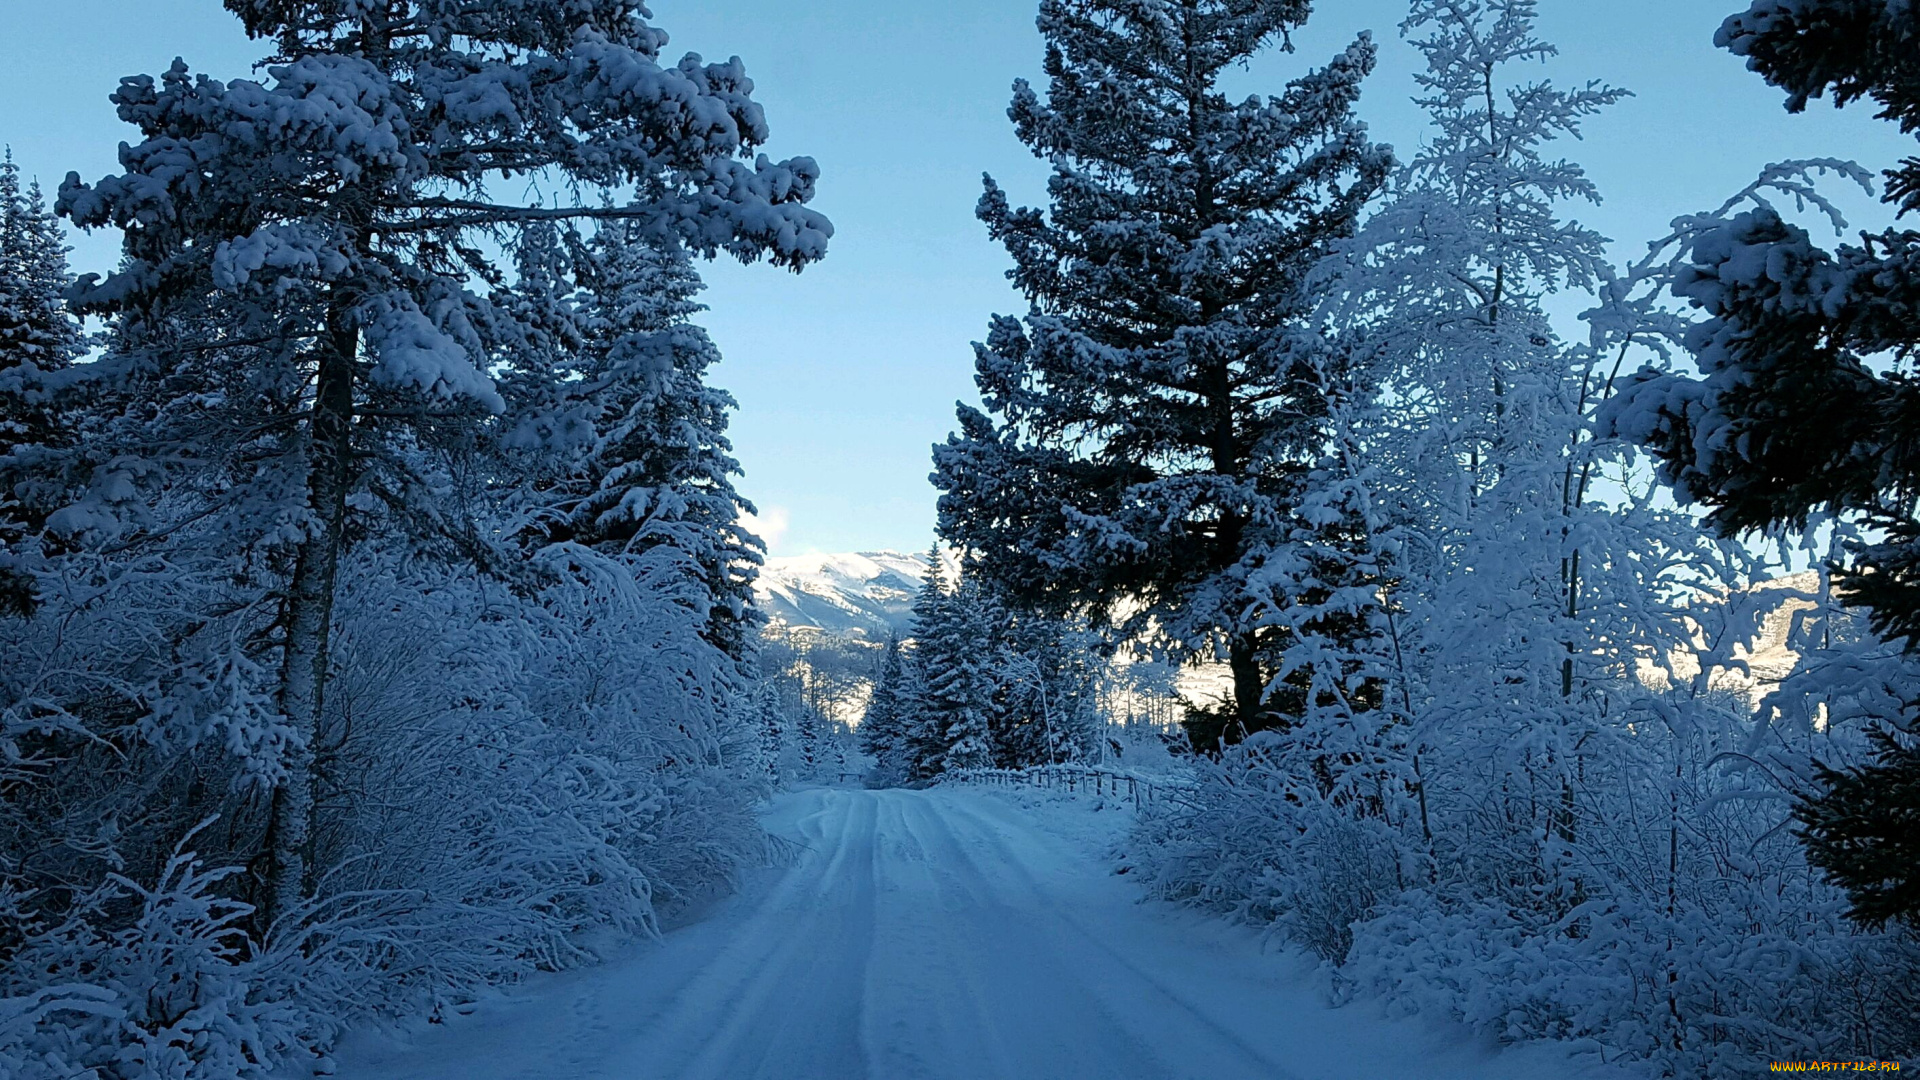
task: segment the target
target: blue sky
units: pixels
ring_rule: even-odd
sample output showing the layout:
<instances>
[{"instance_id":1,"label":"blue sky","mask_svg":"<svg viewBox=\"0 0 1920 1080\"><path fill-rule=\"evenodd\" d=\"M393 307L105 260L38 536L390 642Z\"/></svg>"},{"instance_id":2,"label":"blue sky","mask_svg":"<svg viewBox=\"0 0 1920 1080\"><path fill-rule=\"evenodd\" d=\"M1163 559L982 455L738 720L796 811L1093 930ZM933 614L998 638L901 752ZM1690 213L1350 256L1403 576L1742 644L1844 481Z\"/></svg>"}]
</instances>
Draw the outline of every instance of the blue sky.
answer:
<instances>
[{"instance_id":1,"label":"blue sky","mask_svg":"<svg viewBox=\"0 0 1920 1080\"><path fill-rule=\"evenodd\" d=\"M1014 77L1037 78L1041 53L1032 0L728 0L654 0L655 21L674 35L670 52L744 57L775 132L770 154L816 156L825 172L817 205L837 223L829 260L797 277L765 267L712 266L708 325L727 358L714 377L742 402L733 433L747 475L741 488L760 505L774 554L885 548L920 550L930 541L935 494L926 482L929 446L951 429L954 401L972 396L970 347L991 314L1023 308L1002 277L1008 263L971 215L984 170L1022 199L1038 200L1046 172L1014 139L1004 113ZM1784 114L1778 94L1710 43L1715 26L1744 0L1542 0L1542 34L1563 50L1541 73L1564 83L1601 78L1638 95L1589 125L1586 140L1565 150L1589 169L1608 201L1574 214L1612 238L1628 257L1677 215L1716 205L1769 161L1787 157L1850 156L1877 172L1915 146L1858 105L1839 113L1819 102L1801 117ZM52 189L70 168L91 180L113 169L117 144L129 134L105 99L122 74L160 71L178 54L197 70L239 78L260 53L216 0L88 0L77 4L0 0L0 143L10 143L22 168ZM1421 138L1422 118L1409 101L1417 55L1396 33L1405 0L1322 0L1294 55L1265 57L1239 78L1244 91L1276 89L1290 74L1330 56L1361 30L1374 30L1383 58L1361 109L1379 139L1409 151ZM115 236L75 237L75 269L105 271L118 251ZM1855 199L1857 226L1882 223L1878 209Z\"/></svg>"}]
</instances>

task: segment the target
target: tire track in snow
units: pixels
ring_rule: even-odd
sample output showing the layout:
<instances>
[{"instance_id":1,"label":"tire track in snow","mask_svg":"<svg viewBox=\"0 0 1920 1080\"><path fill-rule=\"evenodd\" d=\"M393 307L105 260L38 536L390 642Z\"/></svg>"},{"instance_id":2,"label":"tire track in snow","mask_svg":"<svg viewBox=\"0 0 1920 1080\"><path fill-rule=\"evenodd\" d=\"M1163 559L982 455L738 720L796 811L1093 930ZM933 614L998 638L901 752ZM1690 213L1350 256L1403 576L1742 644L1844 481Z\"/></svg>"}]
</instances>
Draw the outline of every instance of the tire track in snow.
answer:
<instances>
[{"instance_id":1,"label":"tire track in snow","mask_svg":"<svg viewBox=\"0 0 1920 1080\"><path fill-rule=\"evenodd\" d=\"M776 912L760 909L755 941L777 943L743 965L745 977L715 984L716 993L680 995L652 1033L658 1037L648 1071L626 1075L678 1080L783 1080L791 1075L793 1061L833 1060L836 1075L861 1080L866 1076L859 1007L865 993L865 970L873 936L876 800L827 800L837 813L814 839L816 847L789 876L788 895L798 901Z\"/></svg>"},{"instance_id":2,"label":"tire track in snow","mask_svg":"<svg viewBox=\"0 0 1920 1080\"><path fill-rule=\"evenodd\" d=\"M1023 895L1009 896L994 883L1000 869L975 857L927 793L913 803L916 831L935 858L933 872L946 888L965 899L958 911L981 930L960 955L990 1012L998 1046L1004 1047L1010 1077L1145 1077L1168 1080L1188 1075L1157 1051L1137 1032L1138 1010L1114 1010L1105 994L1086 984L1084 971L1060 950L1044 914ZM965 1077L978 1074L957 1070L947 1075Z\"/></svg>"},{"instance_id":3,"label":"tire track in snow","mask_svg":"<svg viewBox=\"0 0 1920 1080\"><path fill-rule=\"evenodd\" d=\"M887 1077L939 1078L958 1077L1011 1080L1037 1075L1006 1040L991 1003L1004 988L979 970L974 958L993 947L980 898L949 873L923 824L924 795L890 791L882 796L899 809L888 847L900 857L884 867L899 897L887 910L887 931L881 948L891 961L878 970L870 994L886 1017L875 1057Z\"/></svg>"},{"instance_id":4,"label":"tire track in snow","mask_svg":"<svg viewBox=\"0 0 1920 1080\"><path fill-rule=\"evenodd\" d=\"M939 788L925 792L816 790L785 795L775 806L773 827L807 844L799 858L699 922L670 932L658 946L600 969L557 976L538 994L454 1022L383 1060L342 1060L344 1080L1238 1080L1294 1080L1303 1075L1394 1075L1449 1080L1588 1075L1585 1069L1526 1067L1522 1056L1494 1062L1471 1047L1441 1045L1355 1011L1328 1012L1296 975L1251 952L1249 939L1225 939L1139 904L1133 890L1034 815L984 792Z\"/></svg>"},{"instance_id":5,"label":"tire track in snow","mask_svg":"<svg viewBox=\"0 0 1920 1080\"><path fill-rule=\"evenodd\" d=\"M1163 1026L1152 1029L1168 1044L1156 1053L1189 1075L1214 1078L1242 1075L1260 1080L1298 1080L1298 1076L1241 1034L1217 1021L1206 1007L1179 988L1134 961L1112 943L1117 935L1096 933L1072 913L1072 908L1047 888L1028 861L1029 854L1010 843L1005 825L991 820L959 800L944 800L943 826L959 823L974 846L992 852L993 873L982 867L981 880L1022 888L1049 922L1063 932L1046 935L1060 953L1064 970L1084 972L1102 967L1102 977L1084 977L1084 985L1101 990L1110 1002L1135 1002L1153 996L1184 1015L1190 1026ZM1076 852L1069 856L1073 862L1086 862L1086 857ZM1032 844L1041 838L1029 835L1022 838ZM1068 945L1077 942L1082 947L1069 950ZM1203 1032L1211 1037L1194 1038Z\"/></svg>"}]
</instances>

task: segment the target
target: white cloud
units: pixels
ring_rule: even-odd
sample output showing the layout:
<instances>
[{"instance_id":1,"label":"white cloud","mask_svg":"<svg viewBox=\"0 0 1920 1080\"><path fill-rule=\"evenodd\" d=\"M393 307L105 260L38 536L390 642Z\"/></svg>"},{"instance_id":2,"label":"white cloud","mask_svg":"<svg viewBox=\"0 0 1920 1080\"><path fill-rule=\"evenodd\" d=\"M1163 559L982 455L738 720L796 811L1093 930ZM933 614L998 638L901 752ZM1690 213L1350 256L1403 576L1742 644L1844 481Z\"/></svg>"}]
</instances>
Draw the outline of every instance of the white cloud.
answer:
<instances>
[{"instance_id":1,"label":"white cloud","mask_svg":"<svg viewBox=\"0 0 1920 1080\"><path fill-rule=\"evenodd\" d=\"M786 508L777 506L763 507L759 514L743 516L742 525L761 538L770 553L774 553L789 530L790 514Z\"/></svg>"}]
</instances>

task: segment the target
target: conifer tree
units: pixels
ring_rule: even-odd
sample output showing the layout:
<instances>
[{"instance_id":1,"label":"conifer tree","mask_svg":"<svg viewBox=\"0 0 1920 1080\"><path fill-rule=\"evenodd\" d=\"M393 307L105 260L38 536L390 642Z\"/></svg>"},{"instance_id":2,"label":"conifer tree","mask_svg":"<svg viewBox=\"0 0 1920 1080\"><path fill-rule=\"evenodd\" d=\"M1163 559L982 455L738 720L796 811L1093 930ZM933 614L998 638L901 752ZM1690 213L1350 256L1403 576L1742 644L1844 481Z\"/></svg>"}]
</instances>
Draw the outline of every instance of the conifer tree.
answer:
<instances>
[{"instance_id":1,"label":"conifer tree","mask_svg":"<svg viewBox=\"0 0 1920 1080\"><path fill-rule=\"evenodd\" d=\"M541 543L582 543L611 556L673 562L684 581L684 602L706 622L708 639L747 673L755 639L752 585L764 547L740 522L753 509L732 486L739 469L725 433L734 399L705 381L719 354L704 330L690 319L704 307L693 299L704 285L686 252L647 239L624 221L603 221L588 240L543 222L524 229L517 249L517 280L494 296L495 307L506 315L496 368L513 420L502 429L500 448L510 461L501 482L522 496L528 527Z\"/></svg>"},{"instance_id":2,"label":"conifer tree","mask_svg":"<svg viewBox=\"0 0 1920 1080\"><path fill-rule=\"evenodd\" d=\"M821 729L825 721L817 711L804 703L799 710L797 721L800 777L809 780L817 778L820 757Z\"/></svg>"},{"instance_id":3,"label":"conifer tree","mask_svg":"<svg viewBox=\"0 0 1920 1080\"><path fill-rule=\"evenodd\" d=\"M904 666L912 685L900 727L899 745L908 779L920 781L930 780L941 771L945 745L942 726L932 713L927 677L930 654L927 650L927 639L945 620L948 597L944 561L937 546L928 553L928 567L912 608L913 649Z\"/></svg>"},{"instance_id":4,"label":"conifer tree","mask_svg":"<svg viewBox=\"0 0 1920 1080\"><path fill-rule=\"evenodd\" d=\"M987 768L993 761L989 720L994 692L994 654L988 597L976 578L964 575L955 589L946 595L932 624L921 629L920 661L924 683L923 715L940 744L939 771Z\"/></svg>"},{"instance_id":5,"label":"conifer tree","mask_svg":"<svg viewBox=\"0 0 1920 1080\"><path fill-rule=\"evenodd\" d=\"M760 733L760 748L769 779L777 785L783 778L783 757L786 744L787 728L786 710L777 686L769 684L762 686L755 703Z\"/></svg>"},{"instance_id":6,"label":"conifer tree","mask_svg":"<svg viewBox=\"0 0 1920 1080\"><path fill-rule=\"evenodd\" d=\"M0 161L0 615L26 615L33 607L34 583L20 564L19 547L49 508L24 487L28 459L47 449L57 436L55 415L48 405L40 376L64 368L79 356L81 346L78 326L68 314L62 294L70 282L65 256L67 251L57 221L48 213L37 183L23 189L10 149Z\"/></svg>"},{"instance_id":7,"label":"conifer tree","mask_svg":"<svg viewBox=\"0 0 1920 1080\"><path fill-rule=\"evenodd\" d=\"M753 635L752 585L765 548L740 522L753 508L734 490L733 479L740 471L725 433L734 399L705 382L719 354L705 331L690 319L704 307L693 299L704 286L684 250L649 243L629 223L602 222L585 258L584 349L576 369L582 398L590 405L595 434L580 480L584 493L563 509L574 537L633 553L664 545L682 553L693 565L707 610L707 638L738 662L747 659Z\"/></svg>"},{"instance_id":8,"label":"conifer tree","mask_svg":"<svg viewBox=\"0 0 1920 1080\"><path fill-rule=\"evenodd\" d=\"M1068 620L1018 609L991 596L986 608L989 625L989 647L986 653L994 696L989 721L994 762L997 767L1016 768L1083 759L1096 751L1099 704L1095 697L1100 645L1097 636Z\"/></svg>"},{"instance_id":9,"label":"conifer tree","mask_svg":"<svg viewBox=\"0 0 1920 1080\"><path fill-rule=\"evenodd\" d=\"M8 150L0 163L0 371L30 364L42 372L61 369L76 359L81 349L79 327L67 312L63 294L71 282L66 260L67 249L55 217L49 212L37 182L22 188L18 168ZM17 421L9 417L0 420L11 430Z\"/></svg>"},{"instance_id":10,"label":"conifer tree","mask_svg":"<svg viewBox=\"0 0 1920 1080\"><path fill-rule=\"evenodd\" d=\"M1853 546L1836 569L1846 598L1868 610L1874 631L1905 644L1910 657L1920 646L1920 401L1913 392L1915 350L1920 340L1920 284L1911 270L1920 258L1920 230L1890 229L1829 253L1804 229L1763 204L1695 233L1674 290L1707 315L1686 337L1701 376L1644 369L1605 412L1611 431L1646 444L1675 493L1709 509L1708 521L1726 536L1805 526L1814 515L1829 514L1861 523L1878 536ZM1715 40L1788 95L1788 110L1802 111L1811 99L1831 93L1837 106L1869 97L1909 135L1920 128L1920 8L1861 0L1756 0L1722 24ZM1877 765L1863 770L1827 769L1802 812L1811 858L1852 893L1856 916L1869 923L1920 919L1919 871L1910 837L1920 814L1920 796L1909 779L1916 731L1882 730ZM1887 173L1886 199L1903 213L1920 209L1920 156Z\"/></svg>"},{"instance_id":11,"label":"conifer tree","mask_svg":"<svg viewBox=\"0 0 1920 1080\"><path fill-rule=\"evenodd\" d=\"M1282 636L1252 621L1245 580L1271 547L1322 440L1324 405L1296 368L1315 344L1307 277L1384 183L1391 159L1351 114L1375 52L1365 37L1276 96L1230 100L1221 84L1225 75L1305 22L1306 0L1045 0L1039 11L1050 83L1045 99L1019 81L1009 114L1023 143L1053 164L1050 210L1014 209L990 178L978 214L1014 259L1010 277L1032 302L1026 319L996 318L976 357L976 379L988 411L960 410L960 432L935 451L942 531L1014 604L1054 613L1083 612L1138 634L1158 633L1178 656L1226 660L1234 676L1231 702L1222 714L1194 717L1194 737L1207 746L1267 727L1266 687L1281 662Z\"/></svg>"},{"instance_id":12,"label":"conifer tree","mask_svg":"<svg viewBox=\"0 0 1920 1080\"><path fill-rule=\"evenodd\" d=\"M993 678L991 624L986 612L988 602L978 582L964 578L949 588L938 547L929 552L929 568L914 607L914 645L911 667L911 719L904 732L911 779L928 780L948 770L988 767L992 760L989 723L995 689Z\"/></svg>"},{"instance_id":13,"label":"conifer tree","mask_svg":"<svg viewBox=\"0 0 1920 1080\"><path fill-rule=\"evenodd\" d=\"M886 784L896 783L906 777L910 765L908 731L916 705L909 681L909 673L897 633L890 634L859 729L861 751L874 760L876 780Z\"/></svg>"}]
</instances>

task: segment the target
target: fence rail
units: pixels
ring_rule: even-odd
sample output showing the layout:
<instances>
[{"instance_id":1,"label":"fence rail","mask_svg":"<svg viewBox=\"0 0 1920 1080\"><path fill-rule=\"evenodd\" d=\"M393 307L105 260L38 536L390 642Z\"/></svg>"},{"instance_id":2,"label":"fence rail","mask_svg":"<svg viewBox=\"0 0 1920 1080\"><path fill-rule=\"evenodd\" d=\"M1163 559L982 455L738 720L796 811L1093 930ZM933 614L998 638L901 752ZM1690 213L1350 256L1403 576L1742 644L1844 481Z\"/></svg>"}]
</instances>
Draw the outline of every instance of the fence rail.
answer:
<instances>
[{"instance_id":1,"label":"fence rail","mask_svg":"<svg viewBox=\"0 0 1920 1080\"><path fill-rule=\"evenodd\" d=\"M1027 786L1065 790L1072 794L1082 791L1131 799L1136 808L1165 799L1169 792L1164 784L1130 774L1086 766L1055 765L1031 767L1019 770L999 769L975 769L946 774L955 781L993 786Z\"/></svg>"}]
</instances>

